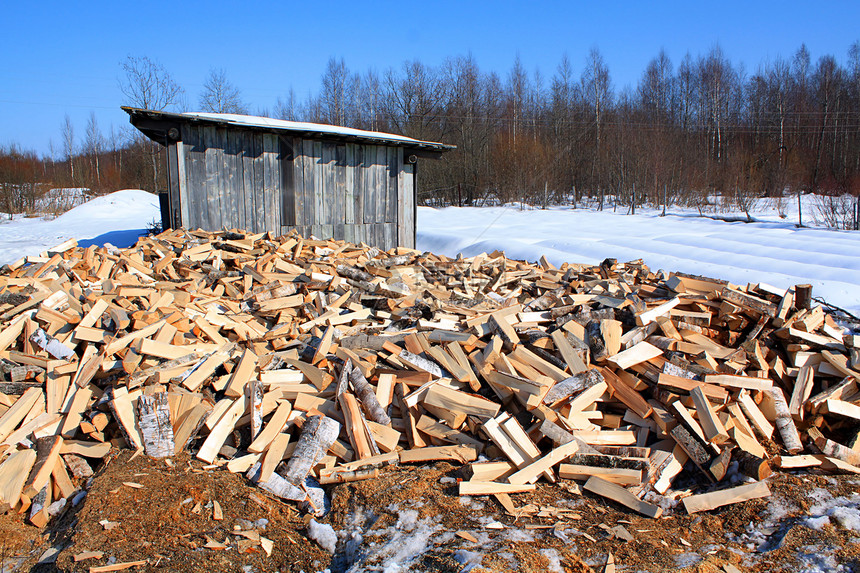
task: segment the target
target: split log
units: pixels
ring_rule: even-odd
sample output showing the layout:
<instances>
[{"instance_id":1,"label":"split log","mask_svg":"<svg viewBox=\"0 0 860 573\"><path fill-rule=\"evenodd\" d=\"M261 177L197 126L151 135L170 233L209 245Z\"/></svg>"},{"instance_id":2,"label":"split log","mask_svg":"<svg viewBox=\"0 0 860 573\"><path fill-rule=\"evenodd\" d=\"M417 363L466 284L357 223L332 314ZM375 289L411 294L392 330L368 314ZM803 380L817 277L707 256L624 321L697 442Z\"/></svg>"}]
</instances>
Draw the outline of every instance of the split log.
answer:
<instances>
[{"instance_id":1,"label":"split log","mask_svg":"<svg viewBox=\"0 0 860 573\"><path fill-rule=\"evenodd\" d=\"M379 469L369 469L367 470L358 470L333 472L321 477L319 481L322 485L362 481L368 479L377 479L380 475Z\"/></svg>"},{"instance_id":2,"label":"split log","mask_svg":"<svg viewBox=\"0 0 860 573\"><path fill-rule=\"evenodd\" d=\"M811 429L810 436L813 437L815 444L824 455L836 458L854 466L860 466L860 452L854 450L827 438L822 435L815 429Z\"/></svg>"},{"instance_id":3,"label":"split log","mask_svg":"<svg viewBox=\"0 0 860 573\"><path fill-rule=\"evenodd\" d=\"M45 526L49 519L47 508L51 502L48 485L44 487L32 497L31 504L29 510L29 519L32 524L40 528Z\"/></svg>"},{"instance_id":4,"label":"split log","mask_svg":"<svg viewBox=\"0 0 860 573\"><path fill-rule=\"evenodd\" d=\"M16 451L4 461L0 467L0 502L6 503L11 507L16 506L20 500L21 496L23 492L24 484L30 474L37 457L37 452L28 449Z\"/></svg>"},{"instance_id":5,"label":"split log","mask_svg":"<svg viewBox=\"0 0 860 573\"><path fill-rule=\"evenodd\" d=\"M251 440L255 439L259 434L263 426L263 383L258 379L252 379L248 386L250 411L251 417L250 423L251 431Z\"/></svg>"},{"instance_id":6,"label":"split log","mask_svg":"<svg viewBox=\"0 0 860 573\"><path fill-rule=\"evenodd\" d=\"M138 427L133 404L131 400L128 396L128 390L124 387L114 387L108 389L105 395L110 398L108 402L111 411L119 429L127 445L135 449L143 449L142 438Z\"/></svg>"},{"instance_id":7,"label":"split log","mask_svg":"<svg viewBox=\"0 0 860 573\"><path fill-rule=\"evenodd\" d=\"M585 330L586 340L593 361L600 361L606 358L608 355L601 329L601 321L593 320L586 324Z\"/></svg>"},{"instance_id":8,"label":"split log","mask_svg":"<svg viewBox=\"0 0 860 573\"><path fill-rule=\"evenodd\" d=\"M508 477L508 482L512 484L519 484L530 483L536 480L543 473L548 471L553 467L566 459L572 454L577 452L579 448L577 443L572 441L553 449L545 455L535 460Z\"/></svg>"},{"instance_id":9,"label":"split log","mask_svg":"<svg viewBox=\"0 0 860 573\"><path fill-rule=\"evenodd\" d=\"M355 267L343 264L336 265L336 272L340 275L346 278L352 279L356 281L370 283L374 277L370 274Z\"/></svg>"},{"instance_id":10,"label":"split log","mask_svg":"<svg viewBox=\"0 0 860 573\"><path fill-rule=\"evenodd\" d=\"M711 457L699 441L691 435L689 431L681 425L677 425L670 431L670 435L681 447L685 452L699 467L704 468L710 463Z\"/></svg>"},{"instance_id":11,"label":"split log","mask_svg":"<svg viewBox=\"0 0 860 573\"><path fill-rule=\"evenodd\" d=\"M639 471L647 471L649 466L647 460L611 455L584 453L577 452L568 458L569 464L609 469L627 469Z\"/></svg>"},{"instance_id":12,"label":"split log","mask_svg":"<svg viewBox=\"0 0 860 573\"><path fill-rule=\"evenodd\" d=\"M399 459L401 463L422 463L430 461L454 461L460 463L465 463L476 460L478 455L475 447L468 445L453 445L446 446L415 448L408 450L403 450L399 452Z\"/></svg>"},{"instance_id":13,"label":"split log","mask_svg":"<svg viewBox=\"0 0 860 573\"><path fill-rule=\"evenodd\" d=\"M586 490L614 501L648 517L659 518L662 514L662 508L658 506L640 500L634 495L623 487L607 481L597 476L591 476L583 487Z\"/></svg>"},{"instance_id":14,"label":"split log","mask_svg":"<svg viewBox=\"0 0 860 573\"><path fill-rule=\"evenodd\" d=\"M233 430L237 421L246 412L249 400L244 394L231 403L226 411L221 417L212 429L200 448L196 457L209 464L213 463L227 437Z\"/></svg>"},{"instance_id":15,"label":"split log","mask_svg":"<svg viewBox=\"0 0 860 573\"><path fill-rule=\"evenodd\" d=\"M213 409L212 405L208 401L204 400L193 407L179 422L174 432L175 454L181 453L197 435L199 431L206 421Z\"/></svg>"},{"instance_id":16,"label":"split log","mask_svg":"<svg viewBox=\"0 0 860 573\"><path fill-rule=\"evenodd\" d=\"M246 476L250 481L262 489L279 497L294 501L303 501L307 495L302 487L293 484L288 481L278 473L272 473L268 480L260 481L262 469L262 463L257 461L247 473ZM303 479L301 483L305 483Z\"/></svg>"},{"instance_id":17,"label":"split log","mask_svg":"<svg viewBox=\"0 0 860 573\"><path fill-rule=\"evenodd\" d=\"M63 443L63 438L59 436L51 436L47 437L36 439L36 451L37 457L22 493L31 499L38 494L40 490L49 484L50 477L61 451Z\"/></svg>"},{"instance_id":18,"label":"split log","mask_svg":"<svg viewBox=\"0 0 860 573\"><path fill-rule=\"evenodd\" d=\"M724 447L720 453L712 460L708 467L709 471L716 481L721 481L725 476L727 472L729 464L732 458L732 447Z\"/></svg>"},{"instance_id":19,"label":"split log","mask_svg":"<svg viewBox=\"0 0 860 573\"><path fill-rule=\"evenodd\" d=\"M559 467L559 478L583 481L588 480L591 476L596 476L616 485L627 486L641 484L643 474L642 470L629 469L625 468L616 468L596 467L587 465L569 464L561 464Z\"/></svg>"},{"instance_id":20,"label":"split log","mask_svg":"<svg viewBox=\"0 0 860 573\"><path fill-rule=\"evenodd\" d=\"M765 482L760 481L755 483L735 487L710 493L694 495L686 497L682 500L686 510L690 514L714 509L726 505L769 496L771 492Z\"/></svg>"},{"instance_id":21,"label":"split log","mask_svg":"<svg viewBox=\"0 0 860 573\"><path fill-rule=\"evenodd\" d=\"M91 477L94 473L92 469L85 459L78 455L74 454L63 454L62 457L72 474L76 479L81 480Z\"/></svg>"},{"instance_id":22,"label":"split log","mask_svg":"<svg viewBox=\"0 0 860 573\"><path fill-rule=\"evenodd\" d=\"M494 482L484 482L460 481L458 489L459 495L493 495L503 493L516 493L534 491L536 488L535 484L510 484Z\"/></svg>"},{"instance_id":23,"label":"split log","mask_svg":"<svg viewBox=\"0 0 860 573\"><path fill-rule=\"evenodd\" d=\"M812 297L812 284L799 284L794 286L795 298L795 307L799 310L806 310L810 309Z\"/></svg>"},{"instance_id":24,"label":"split log","mask_svg":"<svg viewBox=\"0 0 860 573\"><path fill-rule=\"evenodd\" d=\"M738 463L738 468L740 472L759 481L763 480L772 475L772 470L767 460L761 458L753 455L738 448L733 450L732 456Z\"/></svg>"}]
</instances>

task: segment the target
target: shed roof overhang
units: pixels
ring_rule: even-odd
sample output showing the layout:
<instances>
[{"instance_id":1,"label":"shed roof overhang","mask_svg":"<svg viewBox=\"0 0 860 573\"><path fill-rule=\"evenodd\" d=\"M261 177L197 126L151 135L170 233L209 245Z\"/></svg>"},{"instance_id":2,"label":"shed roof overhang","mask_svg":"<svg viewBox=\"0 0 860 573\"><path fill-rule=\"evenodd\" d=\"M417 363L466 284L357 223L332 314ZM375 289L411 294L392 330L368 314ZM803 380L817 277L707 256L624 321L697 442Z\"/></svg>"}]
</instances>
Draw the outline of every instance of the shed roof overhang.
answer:
<instances>
[{"instance_id":1,"label":"shed roof overhang","mask_svg":"<svg viewBox=\"0 0 860 573\"><path fill-rule=\"evenodd\" d=\"M322 124L286 121L263 117L232 114L200 113L178 113L143 109L124 106L121 108L129 114L131 124L152 140L162 145L166 145L181 138L181 126L186 124L203 125L211 125L296 136L312 139L403 147L408 152L419 157L440 158L443 153L456 147L436 142L423 141L398 135Z\"/></svg>"}]
</instances>

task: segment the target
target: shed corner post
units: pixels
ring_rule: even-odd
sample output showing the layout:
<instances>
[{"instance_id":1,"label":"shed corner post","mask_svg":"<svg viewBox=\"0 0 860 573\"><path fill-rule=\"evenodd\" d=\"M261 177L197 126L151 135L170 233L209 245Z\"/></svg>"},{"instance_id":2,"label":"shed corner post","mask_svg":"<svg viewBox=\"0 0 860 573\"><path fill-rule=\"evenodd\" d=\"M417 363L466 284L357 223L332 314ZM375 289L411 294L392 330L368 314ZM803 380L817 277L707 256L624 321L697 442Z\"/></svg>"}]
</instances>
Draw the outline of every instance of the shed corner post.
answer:
<instances>
[{"instance_id":1,"label":"shed corner post","mask_svg":"<svg viewBox=\"0 0 860 573\"><path fill-rule=\"evenodd\" d=\"M418 186L418 160L413 165L413 207L412 243L411 248L417 248L417 208Z\"/></svg>"}]
</instances>

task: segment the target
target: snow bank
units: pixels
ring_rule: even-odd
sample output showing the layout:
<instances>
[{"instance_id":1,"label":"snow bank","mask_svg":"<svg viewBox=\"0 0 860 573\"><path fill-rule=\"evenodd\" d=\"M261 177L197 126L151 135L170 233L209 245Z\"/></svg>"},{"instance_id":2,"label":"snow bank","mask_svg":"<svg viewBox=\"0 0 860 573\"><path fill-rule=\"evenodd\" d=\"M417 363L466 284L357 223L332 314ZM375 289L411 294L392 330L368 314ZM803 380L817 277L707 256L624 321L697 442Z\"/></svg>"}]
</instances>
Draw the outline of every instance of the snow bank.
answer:
<instances>
[{"instance_id":1,"label":"snow bank","mask_svg":"<svg viewBox=\"0 0 860 573\"><path fill-rule=\"evenodd\" d=\"M0 219L0 264L6 264L28 255L36 255L70 238L76 238L81 246L110 243L117 247L128 247L133 245L153 220L160 221L159 197L142 190L122 190L114 193L96 198L67 212L52 220L15 216L13 220Z\"/></svg>"}]
</instances>

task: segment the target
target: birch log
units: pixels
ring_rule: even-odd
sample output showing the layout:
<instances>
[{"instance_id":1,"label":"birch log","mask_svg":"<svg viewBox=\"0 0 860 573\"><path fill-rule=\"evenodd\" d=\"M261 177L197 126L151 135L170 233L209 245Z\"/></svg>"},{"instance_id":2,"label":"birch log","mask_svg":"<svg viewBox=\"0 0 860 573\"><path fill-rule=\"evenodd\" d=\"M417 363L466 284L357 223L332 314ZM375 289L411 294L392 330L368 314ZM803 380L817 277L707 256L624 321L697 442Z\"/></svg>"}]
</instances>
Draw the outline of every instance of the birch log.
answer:
<instances>
[{"instance_id":1,"label":"birch log","mask_svg":"<svg viewBox=\"0 0 860 573\"><path fill-rule=\"evenodd\" d=\"M30 336L30 341L35 344L55 358L64 360L74 355L74 351L55 338L47 334L43 329L39 328Z\"/></svg>"},{"instance_id":2,"label":"birch log","mask_svg":"<svg viewBox=\"0 0 860 573\"><path fill-rule=\"evenodd\" d=\"M293 485L298 486L304 482L311 470L325 454L337 438L340 432L341 426L336 420L323 416L310 416L304 423L301 434L291 457L284 472L284 478Z\"/></svg>"},{"instance_id":3,"label":"birch log","mask_svg":"<svg viewBox=\"0 0 860 573\"><path fill-rule=\"evenodd\" d=\"M363 409L368 417L373 421L379 424L387 426L392 423L389 417L381 406L374 391L361 371L357 368L353 368L349 375L349 379L354 389Z\"/></svg>"},{"instance_id":4,"label":"birch log","mask_svg":"<svg viewBox=\"0 0 860 573\"><path fill-rule=\"evenodd\" d=\"M289 482L276 472L272 473L268 480L261 482L259 480L261 475L262 463L257 461L248 472L246 476L249 480L257 485L262 489L282 498L294 501L301 501L305 499L306 495L304 489Z\"/></svg>"},{"instance_id":5,"label":"birch log","mask_svg":"<svg viewBox=\"0 0 860 573\"><path fill-rule=\"evenodd\" d=\"M145 454L154 458L161 458L173 456L175 452L174 432L170 419L169 405L166 392L160 392L150 395L141 395L137 400L138 414L138 425L142 435Z\"/></svg>"},{"instance_id":6,"label":"birch log","mask_svg":"<svg viewBox=\"0 0 860 573\"><path fill-rule=\"evenodd\" d=\"M251 424L251 440L253 441L259 434L263 426L263 389L261 381L255 378L250 381L249 388L250 402Z\"/></svg>"},{"instance_id":7,"label":"birch log","mask_svg":"<svg viewBox=\"0 0 860 573\"><path fill-rule=\"evenodd\" d=\"M603 376L598 369L590 369L565 379L553 385L544 397L543 403L549 405L555 404L573 395L581 392L595 385L605 381Z\"/></svg>"},{"instance_id":8,"label":"birch log","mask_svg":"<svg viewBox=\"0 0 860 573\"><path fill-rule=\"evenodd\" d=\"M802 451L803 447L799 433L796 427L783 392L779 387L775 387L766 391L772 397L776 419L775 424L785 446L790 454L796 454Z\"/></svg>"}]
</instances>

